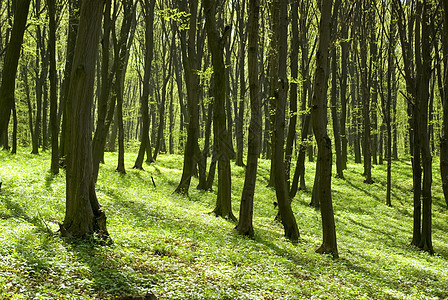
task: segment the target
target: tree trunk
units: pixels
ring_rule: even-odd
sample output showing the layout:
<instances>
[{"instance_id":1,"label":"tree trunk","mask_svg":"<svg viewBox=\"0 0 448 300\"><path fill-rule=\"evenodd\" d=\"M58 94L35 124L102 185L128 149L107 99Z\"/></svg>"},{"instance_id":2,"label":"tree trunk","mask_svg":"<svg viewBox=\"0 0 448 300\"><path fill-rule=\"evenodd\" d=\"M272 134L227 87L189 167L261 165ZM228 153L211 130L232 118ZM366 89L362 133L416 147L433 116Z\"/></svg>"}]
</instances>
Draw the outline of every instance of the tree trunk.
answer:
<instances>
[{"instance_id":1,"label":"tree trunk","mask_svg":"<svg viewBox=\"0 0 448 300\"><path fill-rule=\"evenodd\" d=\"M252 222L253 216L253 204L255 189L258 164L258 158L260 150L260 139L262 127L262 117L260 96L258 74L258 46L259 16L260 4L259 0L249 0L248 41L248 69L250 97L251 118L249 128L247 165L243 190L241 201L239 217L239 222L236 229L239 234L253 237L254 233Z\"/></svg>"},{"instance_id":2,"label":"tree trunk","mask_svg":"<svg viewBox=\"0 0 448 300\"><path fill-rule=\"evenodd\" d=\"M446 74L448 71L448 62L446 58L444 61L444 70L442 71L439 64L438 71L438 83L442 100L442 110L443 108L442 117L442 135L440 141L440 168L444 198L448 209L448 81L443 79L443 74ZM444 17L442 45L443 45L443 54L445 58L448 53L448 0L443 0L443 7ZM438 55L435 60L439 61ZM438 54L436 50L436 55Z\"/></svg>"},{"instance_id":3,"label":"tree trunk","mask_svg":"<svg viewBox=\"0 0 448 300\"><path fill-rule=\"evenodd\" d=\"M427 0L423 0L422 6L421 27L421 59L419 59L419 49L416 48L417 66L417 77L420 82L416 87L419 87L416 101L418 106L418 110L420 122L419 134L420 136L423 174L422 195L423 208L422 221L422 232L421 239L419 246L422 250L434 253L432 242L432 196L431 192L432 178L432 156L430 146L430 138L428 128L428 116L429 94L432 63L431 58L432 47L431 43L433 35L433 21L430 20L430 15L433 8L431 4ZM416 45L419 44L417 40L418 33L416 33Z\"/></svg>"},{"instance_id":4,"label":"tree trunk","mask_svg":"<svg viewBox=\"0 0 448 300\"><path fill-rule=\"evenodd\" d=\"M136 10L136 6L133 2L133 0L127 0L123 2L124 13L123 22L120 34L120 38L117 42L114 26L112 29L114 40L114 58L116 67L115 80L115 91L117 99L117 116L116 121L118 128L118 144L119 148L118 155L117 172L124 174L126 173L124 161L124 134L123 111L124 83L125 76L129 55L129 49L133 39L133 33L135 29L135 21L134 21Z\"/></svg>"},{"instance_id":5,"label":"tree trunk","mask_svg":"<svg viewBox=\"0 0 448 300\"><path fill-rule=\"evenodd\" d=\"M365 178L364 183L371 184L373 183L371 171L372 160L371 153L371 133L370 110L370 103L371 99L370 86L368 79L367 56L367 46L368 34L367 29L368 25L368 11L371 9L367 2L363 2L364 6L361 15L360 25L361 33L359 42L360 42L360 66L361 85L362 95L363 117L363 140L364 174Z\"/></svg>"},{"instance_id":6,"label":"tree trunk","mask_svg":"<svg viewBox=\"0 0 448 300\"><path fill-rule=\"evenodd\" d=\"M231 203L231 174L229 152L230 148L228 144L228 131L226 127L226 114L225 110L226 96L226 88L224 54L225 41L230 32L230 28L226 27L223 32L223 36L220 37L216 25L216 21L215 17L216 9L215 3L210 0L203 0L206 20L206 27L208 44L212 57L212 62L214 73L214 108L213 117L215 145L217 146L218 164L218 188L216 206L214 210L215 215L223 217L236 222L236 217L233 215Z\"/></svg>"},{"instance_id":7,"label":"tree trunk","mask_svg":"<svg viewBox=\"0 0 448 300\"><path fill-rule=\"evenodd\" d=\"M92 150L93 160L93 171L95 183L97 179L99 170L99 165L103 158L104 149L108 132L110 127L111 121L112 120L107 118L113 117L113 113L115 109L115 97L112 97L110 93L112 84L113 76L116 66L114 66L111 73L109 69L110 53L110 40L111 26L115 26L111 20L111 1L106 1L103 26L103 38L101 43L102 47L101 68L101 81L100 94L98 100L98 112L97 123L93 140Z\"/></svg>"},{"instance_id":8,"label":"tree trunk","mask_svg":"<svg viewBox=\"0 0 448 300\"><path fill-rule=\"evenodd\" d=\"M285 158L286 176L288 189L290 189L290 177L291 163L293 150L293 146L296 135L297 117L297 99L298 73L298 69L299 39L298 14L299 4L298 0L293 0L291 4L291 23L292 31L291 46L290 67L292 80L290 84L290 113L290 119L285 149Z\"/></svg>"},{"instance_id":9,"label":"tree trunk","mask_svg":"<svg viewBox=\"0 0 448 300\"><path fill-rule=\"evenodd\" d=\"M341 141L340 126L337 108L338 106L337 100L338 96L337 79L337 55L336 46L333 46L331 52L332 81L331 96L331 113L332 117L333 129L335 144L336 160L336 164L337 178L344 178L343 171ZM335 1L334 12L332 18L332 36L336 37L338 30L337 26L338 22L339 7L340 1Z\"/></svg>"},{"instance_id":10,"label":"tree trunk","mask_svg":"<svg viewBox=\"0 0 448 300\"><path fill-rule=\"evenodd\" d=\"M50 118L51 140L51 148L52 152L51 157L51 171L54 175L59 173L59 157L58 140L59 128L57 120L57 80L56 57L56 17L57 13L56 8L56 0L48 0L47 2L49 19L49 42L48 46L49 56L50 71L49 75L50 83Z\"/></svg>"},{"instance_id":11,"label":"tree trunk","mask_svg":"<svg viewBox=\"0 0 448 300\"><path fill-rule=\"evenodd\" d=\"M60 92L60 102L58 116L58 124L61 124L61 132L60 139L59 154L60 158L64 159L67 151L66 150L69 146L66 142L67 132L66 134L67 120L69 117L66 112L67 101L70 82L70 75L71 75L73 59L78 27L79 19L79 11L80 5L78 0L69 0L68 2L69 18L66 55L66 61L64 71L64 79L61 85Z\"/></svg>"},{"instance_id":12,"label":"tree trunk","mask_svg":"<svg viewBox=\"0 0 448 300\"><path fill-rule=\"evenodd\" d=\"M12 30L11 37L6 52L2 75L0 90L0 141L3 141L5 133L7 133L11 112L14 106L14 102L15 82L19 57L20 57L22 42L28 14L30 0L17 0L14 16L14 24Z\"/></svg>"},{"instance_id":13,"label":"tree trunk","mask_svg":"<svg viewBox=\"0 0 448 300\"><path fill-rule=\"evenodd\" d=\"M328 253L333 255L333 257L338 257L338 252L336 238L335 222L333 211L331 191L332 157L331 141L327 134L326 123L326 101L328 78L328 55L331 32L331 12L333 4L331 0L322 0L320 27L319 28L319 38L320 38L318 51L316 57L316 67L312 101L312 123L318 149L318 163L319 169L316 169L316 176L318 176L318 194L321 210L323 237L322 245L315 251L319 253ZM337 3L334 7L338 7Z\"/></svg>"},{"instance_id":14,"label":"tree trunk","mask_svg":"<svg viewBox=\"0 0 448 300\"><path fill-rule=\"evenodd\" d=\"M61 234L67 237L86 238L95 233L107 239L109 235L106 226L106 217L99 205L95 190L95 183L93 179L91 134L92 130L91 116L92 112L95 70L101 26L104 2L100 0L91 0L83 1L80 14L80 20L74 55L73 65L67 102L67 114L70 118L67 126L70 147L67 156L66 199L66 213L64 221L60 226Z\"/></svg>"},{"instance_id":15,"label":"tree trunk","mask_svg":"<svg viewBox=\"0 0 448 300\"><path fill-rule=\"evenodd\" d=\"M148 104L151 89L150 85L151 69L153 57L154 45L154 35L153 31L154 25L154 14L155 0L145 0L144 3L145 29L145 59L143 85L143 92L140 99L142 116L142 135L138 155L133 168L143 170L143 164L145 153L151 154L148 159L153 162L151 151L148 152L151 148L149 136L150 118Z\"/></svg>"},{"instance_id":16,"label":"tree trunk","mask_svg":"<svg viewBox=\"0 0 448 300\"><path fill-rule=\"evenodd\" d=\"M347 81L348 73L348 62L350 43L348 40L348 26L343 26L342 30L341 43L341 56L340 67L341 71L340 84L341 113L340 118L340 125L341 147L341 164L343 170L347 169L347 148L348 144L347 135L346 125L347 115L347 90L348 86ZM348 6L345 3L344 7Z\"/></svg>"},{"instance_id":17,"label":"tree trunk","mask_svg":"<svg viewBox=\"0 0 448 300\"><path fill-rule=\"evenodd\" d=\"M271 4L271 23L273 35L271 42L273 51L271 58L271 87L274 98L274 114L273 147L273 154L272 161L276 163L273 166L274 182L281 220L285 231L285 237L294 243L298 243L299 232L295 217L289 199L289 192L287 184L285 169L284 145L285 129L285 115L288 85L286 59L287 61L287 36L288 20L287 7L288 1L284 0L274 0Z\"/></svg>"},{"instance_id":18,"label":"tree trunk","mask_svg":"<svg viewBox=\"0 0 448 300\"><path fill-rule=\"evenodd\" d=\"M187 139L185 147L182 177L178 186L175 191L176 193L187 194L189 189L194 167L197 161L197 155L195 152L199 134L199 101L198 97L199 85L199 78L196 71L199 63L197 57L198 55L196 51L196 40L197 30L196 26L198 9L198 1L196 0L188 1L190 17L189 18L188 41L187 38L187 32L184 30L180 31L180 36L182 52L182 60L185 73L185 77L187 89L187 99L189 121L187 131ZM180 0L179 1L181 5L180 9L186 11L187 3Z\"/></svg>"},{"instance_id":19,"label":"tree trunk","mask_svg":"<svg viewBox=\"0 0 448 300\"><path fill-rule=\"evenodd\" d=\"M237 2L238 12L237 11L238 19L238 26L240 46L239 47L239 76L240 82L239 87L240 91L239 95L238 108L236 122L236 140L237 144L236 159L235 164L238 166L244 166L243 160L244 144L243 126L244 124L244 111L246 90L245 71L245 62L246 52L245 48L246 42L246 25L244 19L245 14L246 1L242 0Z\"/></svg>"}]
</instances>

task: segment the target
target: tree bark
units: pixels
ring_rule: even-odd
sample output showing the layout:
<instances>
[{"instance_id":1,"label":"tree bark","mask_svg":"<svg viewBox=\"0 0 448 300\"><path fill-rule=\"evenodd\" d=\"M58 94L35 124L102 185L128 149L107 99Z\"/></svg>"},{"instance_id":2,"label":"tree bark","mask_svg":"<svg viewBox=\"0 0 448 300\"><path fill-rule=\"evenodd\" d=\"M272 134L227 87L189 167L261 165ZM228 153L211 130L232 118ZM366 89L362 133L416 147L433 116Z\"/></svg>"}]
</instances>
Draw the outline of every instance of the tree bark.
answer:
<instances>
[{"instance_id":1,"label":"tree bark","mask_svg":"<svg viewBox=\"0 0 448 300\"><path fill-rule=\"evenodd\" d=\"M446 204L448 209L448 81L443 79L443 75L448 73L448 62L446 58L444 60L444 67L443 74L439 64L438 71L438 83L441 94L443 108L442 119L443 120L442 127L442 136L440 140L440 167L442 182L443 191ZM442 45L444 57L448 54L448 0L443 0L443 15L444 17ZM439 61L438 57L436 56L437 61ZM437 50L436 53L437 56Z\"/></svg>"},{"instance_id":2,"label":"tree bark","mask_svg":"<svg viewBox=\"0 0 448 300\"><path fill-rule=\"evenodd\" d=\"M331 141L327 134L326 123L326 101L328 78L328 60L331 31L331 13L333 4L333 0L322 0L321 5L321 17L319 29L319 38L320 38L318 51L316 57L316 66L312 100L312 123L318 149L318 169L316 169L316 176L318 176L318 194L321 211L323 235L323 240L322 245L315 251L319 253L328 253L338 258L338 252L336 238L336 234L331 192L332 154Z\"/></svg>"},{"instance_id":3,"label":"tree bark","mask_svg":"<svg viewBox=\"0 0 448 300\"><path fill-rule=\"evenodd\" d=\"M341 139L340 126L337 107L339 106L337 100L338 96L337 77L337 50L335 45L333 45L331 51L331 62L332 76L331 99L331 110L333 129L335 144L336 160L336 164L337 178L344 178L342 158ZM333 27L332 28L332 37L335 39L338 31L337 23L338 25L338 18L340 2L336 0L335 2L333 15L332 20Z\"/></svg>"},{"instance_id":4,"label":"tree bark","mask_svg":"<svg viewBox=\"0 0 448 300\"><path fill-rule=\"evenodd\" d=\"M253 237L254 233L252 222L253 216L253 204L255 189L258 164L258 160L260 149L260 141L262 126L262 118L258 72L258 41L260 0L249 0L248 41L248 73L249 81L251 118L249 127L247 164L244 184L240 207L239 222L236 229L239 234Z\"/></svg>"},{"instance_id":5,"label":"tree bark","mask_svg":"<svg viewBox=\"0 0 448 300\"><path fill-rule=\"evenodd\" d=\"M49 42L48 47L49 55L50 71L49 75L50 83L50 118L51 140L51 148L52 152L51 157L51 171L54 175L59 173L59 157L58 140L59 128L57 120L57 80L56 57L56 0L48 0L47 2L49 19Z\"/></svg>"},{"instance_id":6,"label":"tree bark","mask_svg":"<svg viewBox=\"0 0 448 300\"><path fill-rule=\"evenodd\" d=\"M188 189L189 189L194 167L198 159L195 152L199 134L199 101L198 97L199 85L199 78L197 72L198 61L197 57L196 46L197 26L196 26L198 10L198 1L196 0L188 1L190 17L189 18L188 41L187 38L187 32L184 30L180 31L180 36L182 52L182 60L185 72L185 77L187 89L187 101L189 121L187 131L187 139L185 147L182 177L178 186L175 191L176 192L182 194L188 194ZM187 10L187 4L185 0L179 0L182 12Z\"/></svg>"},{"instance_id":7,"label":"tree bark","mask_svg":"<svg viewBox=\"0 0 448 300\"><path fill-rule=\"evenodd\" d=\"M16 5L13 28L12 29L11 36L5 56L5 61L3 67L2 77L0 89L0 141L4 140L4 136L8 130L8 126L12 110L13 110L15 100L14 99L15 83L19 57L21 52L20 50L23 41L23 37L27 19L30 2L30 0L17 0Z\"/></svg>"},{"instance_id":8,"label":"tree bark","mask_svg":"<svg viewBox=\"0 0 448 300\"><path fill-rule=\"evenodd\" d=\"M291 44L290 67L292 80L290 84L290 108L289 125L285 149L285 158L286 176L288 189L290 189L290 174L294 140L296 136L297 116L297 102L298 94L297 96L298 76L298 69L299 39L298 15L299 5L298 0L293 0L291 4L291 16L290 14L292 31Z\"/></svg>"},{"instance_id":9,"label":"tree bark","mask_svg":"<svg viewBox=\"0 0 448 300\"><path fill-rule=\"evenodd\" d=\"M111 121L108 117L113 117L113 112L115 109L115 97L110 96L111 87L113 78L114 68L112 68L112 73L109 69L110 55L110 40L111 26L115 26L111 20L111 1L106 1L103 26L103 38L101 43L102 47L101 68L101 81L100 94L98 100L98 114L95 132L93 140L92 150L93 160L93 171L95 183L97 179L99 170L99 165L103 158L104 149L108 132L110 127Z\"/></svg>"},{"instance_id":10,"label":"tree bark","mask_svg":"<svg viewBox=\"0 0 448 300\"><path fill-rule=\"evenodd\" d=\"M71 75L73 59L78 27L79 21L79 11L80 5L78 0L69 0L68 3L69 17L68 34L67 38L66 61L64 71L64 78L60 90L60 102L58 116L58 124L61 124L61 130L59 152L59 156L64 160L67 150L69 146L66 140L68 140L66 127L67 127L68 118L66 110L68 94L70 82L70 75Z\"/></svg>"},{"instance_id":11,"label":"tree bark","mask_svg":"<svg viewBox=\"0 0 448 300\"><path fill-rule=\"evenodd\" d=\"M74 55L73 65L67 102L67 114L70 118L67 129L69 138L68 144L70 145L67 155L66 198L66 213L64 221L60 226L61 234L66 237L87 238L96 232L102 239L109 236L106 226L106 215L101 209L96 195L92 169L92 144L91 139L92 125L91 120L95 71L103 10L104 2L100 0L82 1L79 26Z\"/></svg>"},{"instance_id":12,"label":"tree bark","mask_svg":"<svg viewBox=\"0 0 448 300\"><path fill-rule=\"evenodd\" d=\"M285 120L286 100L288 87L286 62L287 58L287 39L288 17L287 11L288 1L284 0L274 0L271 4L271 23L273 35L271 42L273 53L271 57L271 82L274 98L274 113L273 148L273 154L272 161L275 162L273 166L274 183L276 192L276 197L279 209L281 219L285 233L285 237L294 243L298 243L299 232L296 220L289 199L289 192L286 177L284 144L285 130Z\"/></svg>"},{"instance_id":13,"label":"tree bark","mask_svg":"<svg viewBox=\"0 0 448 300\"><path fill-rule=\"evenodd\" d=\"M214 102L213 123L215 143L217 149L218 161L218 188L216 206L214 210L214 214L236 222L236 217L233 215L231 203L231 175L228 139L227 134L225 105L226 101L226 84L225 75L224 52L225 41L230 33L230 28L226 27L223 32L223 35L220 37L217 29L215 16L216 10L216 4L209 0L203 0L206 23L206 28L208 44L212 57L212 62L214 73Z\"/></svg>"}]
</instances>

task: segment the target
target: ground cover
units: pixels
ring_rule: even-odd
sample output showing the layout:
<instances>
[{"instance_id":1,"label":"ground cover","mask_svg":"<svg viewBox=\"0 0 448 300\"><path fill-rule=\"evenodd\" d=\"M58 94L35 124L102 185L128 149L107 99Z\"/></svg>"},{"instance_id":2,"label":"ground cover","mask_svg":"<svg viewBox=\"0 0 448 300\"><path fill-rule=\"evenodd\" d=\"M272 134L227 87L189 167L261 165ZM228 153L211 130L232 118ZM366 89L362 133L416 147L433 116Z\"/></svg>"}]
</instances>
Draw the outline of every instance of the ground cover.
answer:
<instances>
[{"instance_id":1,"label":"ground cover","mask_svg":"<svg viewBox=\"0 0 448 300\"><path fill-rule=\"evenodd\" d=\"M114 243L108 246L100 245L94 240L87 242L76 242L62 238L57 233L59 223L63 220L65 208L65 173L55 176L49 174L50 154L30 155L27 149L21 149L16 157L0 151L0 179L3 183L0 195L0 299L113 299L128 295L142 295L150 291L161 299L374 299L448 299L448 213L444 205L437 162L434 163L433 195L433 241L436 254L432 256L409 246L412 232L412 180L409 159L393 162L392 208L385 206L385 166L375 166L373 170L374 185L363 184L362 165L349 164L345 180L333 178L333 196L340 260L314 253L321 241L320 213L308 206L311 194L300 190L292 204L298 223L301 236L298 246L293 245L283 238L283 227L273 220L277 212L274 208L275 192L267 186L270 162L261 160L256 191L254 217L255 239L248 239L237 235L233 229L235 224L209 214L214 209L215 193L197 191L191 188L189 197L172 194L181 176L182 157L175 155L160 155L156 163L145 166L145 171L128 169L126 175L114 172L116 165L116 154L106 153L106 164L101 166L97 189L98 196L108 218L108 228ZM244 169L232 164L233 208L237 217L244 178ZM307 182L310 189L314 173L314 163L307 163ZM127 168L133 165L136 154L131 152L125 156ZM192 186L196 186L197 180L193 179Z\"/></svg>"}]
</instances>

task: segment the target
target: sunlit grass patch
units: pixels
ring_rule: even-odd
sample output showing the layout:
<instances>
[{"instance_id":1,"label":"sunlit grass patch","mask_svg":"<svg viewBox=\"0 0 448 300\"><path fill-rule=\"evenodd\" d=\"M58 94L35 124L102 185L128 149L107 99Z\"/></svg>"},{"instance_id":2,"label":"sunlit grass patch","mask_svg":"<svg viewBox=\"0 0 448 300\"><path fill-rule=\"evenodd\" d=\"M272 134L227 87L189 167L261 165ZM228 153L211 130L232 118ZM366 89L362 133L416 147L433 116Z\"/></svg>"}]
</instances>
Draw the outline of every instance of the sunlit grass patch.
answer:
<instances>
[{"instance_id":1,"label":"sunlit grass patch","mask_svg":"<svg viewBox=\"0 0 448 300\"><path fill-rule=\"evenodd\" d=\"M162 299L298 299L302 298L359 299L423 299L448 297L448 219L440 184L438 162L434 161L433 202L433 239L436 255L432 256L409 246L412 230L412 185L411 166L407 160L393 161L392 208L385 206L386 165L378 165L373 168L374 185L363 184L362 165L350 164L345 172L346 179L333 178L333 198L340 260L314 253L321 242L321 220L319 211L309 207L315 167L314 163L306 163L307 191L300 191L292 202L301 235L299 244L294 246L284 238L282 225L273 220L277 212L274 208L275 192L268 185L270 162L261 159L254 203L254 240L239 236L234 229L236 224L211 215L216 201L216 185L213 192L196 191L197 179L193 177L189 197L173 193L182 174L182 155L160 155L156 163L144 165L145 171L131 170L136 154L126 153L127 175L116 173L116 153L106 153L106 164L101 165L97 188L98 198L107 215L108 229L115 244L101 246L93 240L84 243L62 239L57 232L59 223L63 221L65 209L65 178L63 169L57 177L49 174L49 152L36 156L23 152L15 156L0 151L0 181L4 182L0 196L0 298L104 299L127 295L143 295L150 290ZM238 216L244 177L244 168L232 165L232 199L234 214Z\"/></svg>"}]
</instances>

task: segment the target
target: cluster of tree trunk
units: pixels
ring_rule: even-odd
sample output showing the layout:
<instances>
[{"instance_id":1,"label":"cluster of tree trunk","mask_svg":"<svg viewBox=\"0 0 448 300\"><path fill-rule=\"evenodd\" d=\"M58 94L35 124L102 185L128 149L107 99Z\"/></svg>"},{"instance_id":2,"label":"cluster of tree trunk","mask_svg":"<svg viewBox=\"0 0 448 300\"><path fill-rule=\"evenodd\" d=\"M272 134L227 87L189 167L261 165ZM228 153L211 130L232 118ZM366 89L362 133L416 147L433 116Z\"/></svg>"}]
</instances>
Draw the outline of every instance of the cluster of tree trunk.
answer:
<instances>
[{"instance_id":1,"label":"cluster of tree trunk","mask_svg":"<svg viewBox=\"0 0 448 300\"><path fill-rule=\"evenodd\" d=\"M363 163L366 185L376 182L371 170L375 164L387 163L385 203L392 207L392 164L398 157L399 143L404 144L412 159L414 215L412 244L433 253L431 234L432 202L432 156L440 150L440 167L445 200L448 207L448 94L446 84L448 48L448 2L434 3L428 0L392 1L387 2L324 0L271 0L267 6L257 0L223 2L208 0L172 0L167 2L152 0L68 0L17 0L12 3L0 1L0 58L1 74L0 97L0 145L16 153L18 140L31 140L32 154L52 146L51 173L58 174L60 165L67 170L67 212L60 231L67 236L83 237L96 233L108 237L105 218L96 196L95 187L106 150L114 150L118 144L117 172L125 174L125 143L138 140L138 152L134 165L135 169L144 170L144 162L155 162L161 153L183 153L183 172L176 192L187 195L194 175L198 177L198 189L212 191L217 172L217 199L214 214L236 222L232 209L231 159L246 172L237 227L239 234L254 236L253 215L256 176L259 156L271 160L269 184L275 189L278 218L282 223L286 237L296 243L300 233L291 204L298 191L306 189L305 175L306 157L312 162L316 153L316 168L310 205L321 211L324 242L317 251L338 256L331 190L333 156L334 152L337 178L343 179L351 153L356 163ZM67 45L64 69L59 73L56 43L65 29ZM407 105L408 123L399 122L397 109L400 98ZM49 20L33 24L25 32L29 13L36 20ZM24 99L15 99L15 89L21 85ZM400 77L406 82L405 92L398 94ZM68 25L61 22L64 13L68 14ZM22 133L21 127L26 127L29 133ZM12 115L12 137L9 124ZM329 116L332 132L329 136ZM441 110L436 104L440 97Z\"/></svg>"}]
</instances>

